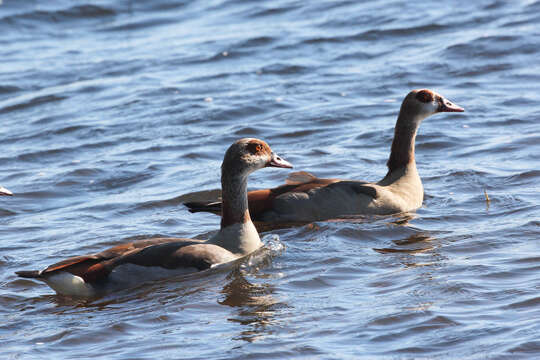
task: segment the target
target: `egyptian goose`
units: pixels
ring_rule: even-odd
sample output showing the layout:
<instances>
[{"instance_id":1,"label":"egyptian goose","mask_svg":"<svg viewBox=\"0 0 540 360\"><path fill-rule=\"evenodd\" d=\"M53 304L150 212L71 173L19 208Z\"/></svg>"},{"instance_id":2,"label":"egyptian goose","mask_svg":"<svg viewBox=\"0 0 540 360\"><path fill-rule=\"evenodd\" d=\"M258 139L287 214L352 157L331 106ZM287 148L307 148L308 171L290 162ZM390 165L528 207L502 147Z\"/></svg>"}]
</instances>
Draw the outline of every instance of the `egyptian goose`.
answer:
<instances>
[{"instance_id":1,"label":"egyptian goose","mask_svg":"<svg viewBox=\"0 0 540 360\"><path fill-rule=\"evenodd\" d=\"M292 168L291 164L277 156L265 142L257 139L247 138L236 141L230 146L225 155L222 165L222 176L223 212L220 231L207 241L181 238L153 238L119 245L95 254L73 257L52 265L41 271L19 271L15 273L21 277L37 279L43 281L58 293L64 295L90 297L133 282L132 278L136 275L135 283L154 278L157 273L162 275L201 271L219 264L230 262L245 256L260 248L262 244L250 217L247 200L247 176L254 171L266 167Z\"/></svg>"},{"instance_id":2,"label":"egyptian goose","mask_svg":"<svg viewBox=\"0 0 540 360\"><path fill-rule=\"evenodd\" d=\"M4 195L5 196L12 196L13 194L12 192L5 188L1 186L0 187L0 196Z\"/></svg>"},{"instance_id":3,"label":"egyptian goose","mask_svg":"<svg viewBox=\"0 0 540 360\"><path fill-rule=\"evenodd\" d=\"M335 179L320 179L306 172L292 173L284 185L272 189L256 190L248 193L249 209L254 220L269 222L305 222L335 218L345 215L368 214L384 215L415 210L423 204L423 186L417 171L415 160L415 138L421 121L431 115L442 112L463 112L464 109L454 104L432 90L421 89L411 91L403 100L395 128L395 132L387 165L388 171L385 177L378 182L374 183L360 181ZM193 202L185 204L191 212L206 211L217 213L221 211L221 202Z\"/></svg>"}]
</instances>

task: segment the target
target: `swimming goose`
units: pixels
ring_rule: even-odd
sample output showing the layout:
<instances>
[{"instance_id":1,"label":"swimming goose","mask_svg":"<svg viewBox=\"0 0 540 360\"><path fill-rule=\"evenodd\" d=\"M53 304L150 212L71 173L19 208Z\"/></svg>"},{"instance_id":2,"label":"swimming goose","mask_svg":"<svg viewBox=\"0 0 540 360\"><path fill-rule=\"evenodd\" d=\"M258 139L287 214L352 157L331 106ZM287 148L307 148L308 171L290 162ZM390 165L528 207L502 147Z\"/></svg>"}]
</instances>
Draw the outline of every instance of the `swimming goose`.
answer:
<instances>
[{"instance_id":1,"label":"swimming goose","mask_svg":"<svg viewBox=\"0 0 540 360\"><path fill-rule=\"evenodd\" d=\"M272 189L256 190L248 193L249 209L254 220L269 222L305 222L335 218L345 215L367 214L382 215L411 211L421 207L423 200L423 186L417 171L415 160L415 138L421 121L431 115L442 112L463 112L464 110L430 89L412 90L403 100L395 128L395 132L387 165L389 170L383 179L375 183L361 181L334 179L320 179L306 172L292 173L284 185ZM206 211L217 213L221 211L221 202L193 202L185 204L191 212Z\"/></svg>"},{"instance_id":2,"label":"swimming goose","mask_svg":"<svg viewBox=\"0 0 540 360\"><path fill-rule=\"evenodd\" d=\"M12 196L13 194L12 192L5 188L1 186L0 187L0 197L1 195L8 196Z\"/></svg>"},{"instance_id":3,"label":"swimming goose","mask_svg":"<svg viewBox=\"0 0 540 360\"><path fill-rule=\"evenodd\" d=\"M58 293L64 295L90 297L132 282L134 276L142 278L134 279L138 282L153 278L155 274L173 274L205 270L216 265L236 260L249 254L260 248L262 244L250 217L247 199L247 176L254 171L266 167L292 168L292 165L275 154L265 142L257 139L246 138L237 141L230 146L224 157L221 176L223 200L223 212L220 231L207 241L181 238L153 238L119 245L95 254L73 257L57 263L39 271L17 271L16 275L26 278L32 278L43 281Z\"/></svg>"}]
</instances>

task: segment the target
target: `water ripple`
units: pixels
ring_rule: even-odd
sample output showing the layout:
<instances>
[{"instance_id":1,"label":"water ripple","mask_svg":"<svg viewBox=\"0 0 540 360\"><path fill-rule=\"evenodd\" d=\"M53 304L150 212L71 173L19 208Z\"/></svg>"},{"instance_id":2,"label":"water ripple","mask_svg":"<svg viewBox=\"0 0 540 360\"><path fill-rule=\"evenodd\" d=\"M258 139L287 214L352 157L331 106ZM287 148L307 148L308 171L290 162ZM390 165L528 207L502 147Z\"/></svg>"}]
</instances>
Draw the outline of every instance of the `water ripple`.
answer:
<instances>
[{"instance_id":1,"label":"water ripple","mask_svg":"<svg viewBox=\"0 0 540 360\"><path fill-rule=\"evenodd\" d=\"M133 2L104 0L74 4L60 0L52 2L2 2L0 19L2 64L0 71L1 163L0 184L17 193L14 197L0 197L1 245L0 337L2 358L155 358L180 353L186 358L479 358L538 358L538 289L539 183L538 69L538 1L507 2L496 0L427 4L409 1L245 2L234 0ZM155 235L208 238L219 228L219 218L212 214L190 214L182 202L219 198L220 163L227 144L240 137L261 137L299 169L323 176L375 181L383 177L401 100L411 88L433 88L468 110L462 114L440 114L423 122L416 140L416 158L425 193L424 206L412 213L386 217L355 216L324 222L265 227L258 223L266 248L238 265L210 272L149 283L98 299L84 300L56 296L44 284L15 277L17 269L39 269L64 258ZM266 168L250 176L249 189L283 184L287 171Z\"/></svg>"}]
</instances>

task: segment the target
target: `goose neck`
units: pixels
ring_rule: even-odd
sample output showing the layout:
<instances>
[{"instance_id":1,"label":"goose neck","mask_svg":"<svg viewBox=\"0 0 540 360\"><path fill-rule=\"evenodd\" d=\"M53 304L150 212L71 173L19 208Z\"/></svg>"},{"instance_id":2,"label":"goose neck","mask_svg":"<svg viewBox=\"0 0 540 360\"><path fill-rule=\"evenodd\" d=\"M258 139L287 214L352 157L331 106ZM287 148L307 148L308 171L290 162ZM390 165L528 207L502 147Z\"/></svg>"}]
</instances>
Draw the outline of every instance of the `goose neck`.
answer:
<instances>
[{"instance_id":1,"label":"goose neck","mask_svg":"<svg viewBox=\"0 0 540 360\"><path fill-rule=\"evenodd\" d=\"M237 175L222 174L222 213L221 226L220 230L209 242L220 246L228 250L238 256L244 256L260 248L262 244L257 231L251 220L248 207L247 190L247 175Z\"/></svg>"},{"instance_id":2,"label":"goose neck","mask_svg":"<svg viewBox=\"0 0 540 360\"><path fill-rule=\"evenodd\" d=\"M390 156L387 163L388 169L388 174L389 174L401 168L409 166L415 166L415 140L419 124L420 124L421 120L420 118L415 118L403 111L401 111L396 123L394 137L391 148Z\"/></svg>"},{"instance_id":3,"label":"goose neck","mask_svg":"<svg viewBox=\"0 0 540 360\"><path fill-rule=\"evenodd\" d=\"M230 175L224 172L222 176L222 211L221 228L223 228L233 224L251 221L248 208L247 189L247 177L239 174Z\"/></svg>"}]
</instances>

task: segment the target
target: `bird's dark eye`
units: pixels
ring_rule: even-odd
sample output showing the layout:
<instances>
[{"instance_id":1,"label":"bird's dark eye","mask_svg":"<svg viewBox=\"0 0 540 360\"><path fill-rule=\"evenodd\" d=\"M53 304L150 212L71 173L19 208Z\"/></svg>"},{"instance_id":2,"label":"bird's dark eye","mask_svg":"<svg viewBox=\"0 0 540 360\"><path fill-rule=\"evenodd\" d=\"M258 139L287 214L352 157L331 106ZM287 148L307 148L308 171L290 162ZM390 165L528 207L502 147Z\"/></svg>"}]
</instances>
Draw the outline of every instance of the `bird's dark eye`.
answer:
<instances>
[{"instance_id":1,"label":"bird's dark eye","mask_svg":"<svg viewBox=\"0 0 540 360\"><path fill-rule=\"evenodd\" d=\"M249 143L247 146L248 151L253 154L257 154L263 151L263 146L259 143Z\"/></svg>"},{"instance_id":2,"label":"bird's dark eye","mask_svg":"<svg viewBox=\"0 0 540 360\"><path fill-rule=\"evenodd\" d=\"M434 95L431 91L427 90L420 90L416 95L416 99L421 102L426 103L432 102L434 99Z\"/></svg>"}]
</instances>

